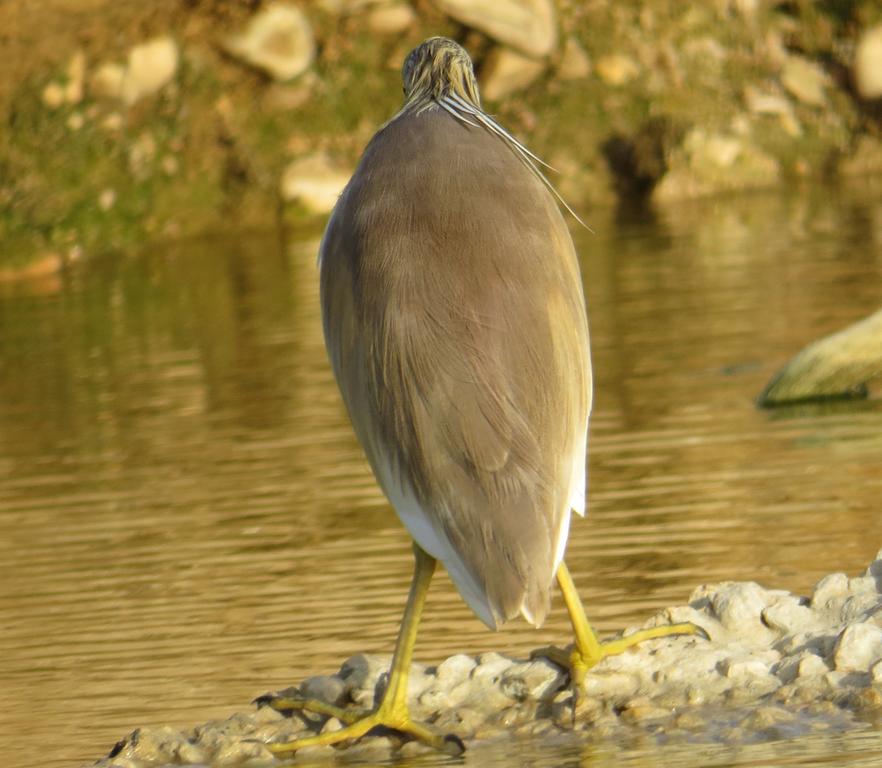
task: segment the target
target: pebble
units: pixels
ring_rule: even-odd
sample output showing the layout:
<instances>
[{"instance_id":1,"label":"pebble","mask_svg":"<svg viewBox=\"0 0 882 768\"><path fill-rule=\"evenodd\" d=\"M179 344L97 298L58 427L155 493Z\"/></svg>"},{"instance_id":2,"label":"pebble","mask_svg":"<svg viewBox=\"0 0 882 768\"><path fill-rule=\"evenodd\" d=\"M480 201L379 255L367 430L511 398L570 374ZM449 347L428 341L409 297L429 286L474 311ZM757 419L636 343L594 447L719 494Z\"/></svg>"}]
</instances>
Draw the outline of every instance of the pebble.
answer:
<instances>
[{"instance_id":1,"label":"pebble","mask_svg":"<svg viewBox=\"0 0 882 768\"><path fill-rule=\"evenodd\" d=\"M782 634L790 634L817 626L814 615L807 605L802 604L800 600L791 596L778 600L762 610L761 616L763 623L771 629Z\"/></svg>"},{"instance_id":2,"label":"pebble","mask_svg":"<svg viewBox=\"0 0 882 768\"><path fill-rule=\"evenodd\" d=\"M66 68L66 75L67 81L64 87L64 99L67 104L79 104L82 100L84 93L84 84L86 68L86 60L84 51L80 50L73 55Z\"/></svg>"},{"instance_id":3,"label":"pebble","mask_svg":"<svg viewBox=\"0 0 882 768\"><path fill-rule=\"evenodd\" d=\"M566 673L548 659L538 659L527 663L514 664L505 672L501 682L502 686L513 687L513 681L518 681L523 687L519 689L523 695L516 697L523 702L528 698L536 700L551 698L566 682Z\"/></svg>"},{"instance_id":4,"label":"pebble","mask_svg":"<svg viewBox=\"0 0 882 768\"><path fill-rule=\"evenodd\" d=\"M116 192L111 188L105 188L100 194L98 200L99 208L103 211L109 211L114 205L116 201Z\"/></svg>"},{"instance_id":5,"label":"pebble","mask_svg":"<svg viewBox=\"0 0 882 768\"><path fill-rule=\"evenodd\" d=\"M434 4L451 17L464 24L480 31L496 41L534 58L543 58L553 53L557 45L557 14L554 0L435 0Z\"/></svg>"},{"instance_id":6,"label":"pebble","mask_svg":"<svg viewBox=\"0 0 882 768\"><path fill-rule=\"evenodd\" d=\"M121 99L126 72L125 67L117 63L107 63L100 64L92 73L89 80L89 89L91 94L98 98Z\"/></svg>"},{"instance_id":7,"label":"pebble","mask_svg":"<svg viewBox=\"0 0 882 768\"><path fill-rule=\"evenodd\" d=\"M177 46L171 37L163 36L133 47L129 53L126 66L120 87L120 96L127 105L131 105L144 97L157 93L170 83L176 73L179 59Z\"/></svg>"},{"instance_id":8,"label":"pebble","mask_svg":"<svg viewBox=\"0 0 882 768\"><path fill-rule=\"evenodd\" d=\"M882 98L882 24L878 24L863 31L856 47L853 70L856 88L863 99L873 99Z\"/></svg>"},{"instance_id":9,"label":"pebble","mask_svg":"<svg viewBox=\"0 0 882 768\"><path fill-rule=\"evenodd\" d=\"M611 54L599 58L596 63L595 70L599 78L606 84L610 86L621 86L635 79L640 73L640 68L636 61L624 54Z\"/></svg>"},{"instance_id":10,"label":"pebble","mask_svg":"<svg viewBox=\"0 0 882 768\"><path fill-rule=\"evenodd\" d=\"M825 90L829 82L828 76L820 66L801 56L788 56L784 63L781 74L781 82L785 89L799 101L809 105L821 107L825 105L827 100Z\"/></svg>"},{"instance_id":11,"label":"pebble","mask_svg":"<svg viewBox=\"0 0 882 768\"><path fill-rule=\"evenodd\" d=\"M336 751L334 747L327 745L315 745L300 749L295 754L294 759L296 763L324 764L334 759Z\"/></svg>"},{"instance_id":12,"label":"pebble","mask_svg":"<svg viewBox=\"0 0 882 768\"><path fill-rule=\"evenodd\" d=\"M829 670L828 666L821 657L810 653L800 660L798 667L798 674L800 678L813 677L826 674Z\"/></svg>"},{"instance_id":13,"label":"pebble","mask_svg":"<svg viewBox=\"0 0 882 768\"><path fill-rule=\"evenodd\" d=\"M302 683L300 693L303 697L317 699L333 705L339 705L344 702L347 693L344 681L337 675L323 675L309 678Z\"/></svg>"},{"instance_id":14,"label":"pebble","mask_svg":"<svg viewBox=\"0 0 882 768\"><path fill-rule=\"evenodd\" d=\"M492 50L488 56L482 71L481 84L481 95L491 101L499 100L513 93L523 90L536 80L545 71L545 63L541 60L526 56L512 49L500 46Z\"/></svg>"},{"instance_id":15,"label":"pebble","mask_svg":"<svg viewBox=\"0 0 882 768\"><path fill-rule=\"evenodd\" d=\"M446 684L452 686L468 678L477 665L477 660L470 656L463 654L457 654L446 659L437 667L436 674L438 681Z\"/></svg>"},{"instance_id":16,"label":"pebble","mask_svg":"<svg viewBox=\"0 0 882 768\"><path fill-rule=\"evenodd\" d=\"M848 625L839 636L834 652L834 663L837 671L869 671L882 656L882 628L868 622Z\"/></svg>"},{"instance_id":17,"label":"pebble","mask_svg":"<svg viewBox=\"0 0 882 768\"><path fill-rule=\"evenodd\" d=\"M563 48L563 52L558 66L557 73L559 78L566 81L584 79L591 75L592 67L590 57L582 45L576 37L571 36L566 39Z\"/></svg>"},{"instance_id":18,"label":"pebble","mask_svg":"<svg viewBox=\"0 0 882 768\"><path fill-rule=\"evenodd\" d=\"M416 12L410 5L404 2L393 2L376 6L368 13L366 22L369 30L376 35L387 36L400 36L413 26L417 19Z\"/></svg>"},{"instance_id":19,"label":"pebble","mask_svg":"<svg viewBox=\"0 0 882 768\"><path fill-rule=\"evenodd\" d=\"M333 208L340 194L350 178L350 172L335 165L325 153L316 153L291 162L283 172L280 182L280 191L283 201L298 202L310 212L320 214L329 213Z\"/></svg>"},{"instance_id":20,"label":"pebble","mask_svg":"<svg viewBox=\"0 0 882 768\"><path fill-rule=\"evenodd\" d=\"M251 18L243 31L227 39L224 48L232 56L264 72L277 81L290 80L309 69L315 57L315 41L311 24L302 10L296 6L284 4L267 5Z\"/></svg>"},{"instance_id":21,"label":"pebble","mask_svg":"<svg viewBox=\"0 0 882 768\"><path fill-rule=\"evenodd\" d=\"M802 128L796 116L792 103L785 95L764 91L752 85L744 87L744 100L749 111L754 114L777 116L782 127L789 136L796 137L802 135Z\"/></svg>"},{"instance_id":22,"label":"pebble","mask_svg":"<svg viewBox=\"0 0 882 768\"><path fill-rule=\"evenodd\" d=\"M659 200L668 200L699 196L723 189L741 189L774 184L781 176L781 167L778 161L753 142L749 136L737 136L726 133L709 132L698 126L688 130L680 146L671 153L668 171L655 188L654 195Z\"/></svg>"},{"instance_id":23,"label":"pebble","mask_svg":"<svg viewBox=\"0 0 882 768\"><path fill-rule=\"evenodd\" d=\"M837 602L841 605L847 593L848 585L848 577L843 573L833 573L822 578L815 587L811 600L811 605L814 610L826 610L835 611Z\"/></svg>"},{"instance_id":24,"label":"pebble","mask_svg":"<svg viewBox=\"0 0 882 768\"><path fill-rule=\"evenodd\" d=\"M882 552L864 575L849 579L845 574L832 574L819 581L810 599L747 582L704 585L693 593L690 605L662 610L644 626L656 626L671 621L696 620L713 640L690 636L659 639L607 659L590 671L577 707L575 730L572 721L572 696L566 673L543 656L521 661L498 653L451 656L432 668L414 664L409 685L413 716L433 722L436 728L471 742L514 735L547 738L569 734L585 739L614 738L649 744L660 732L671 738L739 743L787 737L812 730L850 727L882 710L882 678L882 628L875 623L882 566ZM181 732L170 728L141 729L129 735L116 758L99 760L97 767L158 768L163 765L270 766L274 760L262 744L341 728L335 718L288 718L266 707ZM388 655L359 654L345 661L337 674L307 678L297 691L343 705L373 706L375 692L382 689L391 659ZM365 738L345 749L346 759L376 760L424 754L426 747L389 736ZM340 749L325 746L300 750L294 762L324 762L340 755Z\"/></svg>"},{"instance_id":25,"label":"pebble","mask_svg":"<svg viewBox=\"0 0 882 768\"><path fill-rule=\"evenodd\" d=\"M41 95L44 105L51 109L55 109L61 106L65 101L65 96L64 87L59 83L55 81L51 81L44 87Z\"/></svg>"},{"instance_id":26,"label":"pebble","mask_svg":"<svg viewBox=\"0 0 882 768\"><path fill-rule=\"evenodd\" d=\"M713 611L727 630L741 632L748 630L752 637L768 639L774 634L763 622L763 614L770 601L771 594L754 582L726 584L714 594L710 601ZM732 165L741 150L738 140L719 137L718 143L711 151L717 153L717 162L722 166Z\"/></svg>"}]
</instances>

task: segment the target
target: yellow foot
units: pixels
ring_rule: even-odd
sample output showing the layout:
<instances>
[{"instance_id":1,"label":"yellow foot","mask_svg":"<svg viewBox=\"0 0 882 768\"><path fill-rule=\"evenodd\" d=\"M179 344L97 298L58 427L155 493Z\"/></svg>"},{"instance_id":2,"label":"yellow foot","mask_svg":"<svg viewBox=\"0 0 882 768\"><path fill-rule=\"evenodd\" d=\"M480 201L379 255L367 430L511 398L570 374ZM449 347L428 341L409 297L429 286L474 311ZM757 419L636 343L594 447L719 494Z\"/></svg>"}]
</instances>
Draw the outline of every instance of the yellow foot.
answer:
<instances>
[{"instance_id":1,"label":"yellow foot","mask_svg":"<svg viewBox=\"0 0 882 768\"><path fill-rule=\"evenodd\" d=\"M341 708L321 700L295 696L280 696L272 694L266 694L255 699L252 703L259 707L266 706L287 715L296 710L333 717L347 724L351 724L372 714L371 710L356 708Z\"/></svg>"},{"instance_id":2,"label":"yellow foot","mask_svg":"<svg viewBox=\"0 0 882 768\"><path fill-rule=\"evenodd\" d=\"M661 626L640 630L619 639L600 642L590 627L592 641L582 644L578 643L566 649L551 647L539 649L532 653L530 657L546 657L556 664L570 671L571 681L577 693L583 686L587 671L607 657L621 654L626 650L647 640L664 637L684 635L695 635L709 640L707 633L699 626L688 622Z\"/></svg>"},{"instance_id":3,"label":"yellow foot","mask_svg":"<svg viewBox=\"0 0 882 768\"><path fill-rule=\"evenodd\" d=\"M359 739L375 728L387 728L410 736L437 750L456 757L465 751L465 746L458 736L441 734L426 724L412 720L406 708L395 708L382 705L374 712L357 709L348 710L317 700L292 697L280 697L266 696L255 701L260 705L269 706L280 711L299 710L335 717L347 725L339 730L286 742L275 742L265 745L275 755L295 752L304 747L335 744Z\"/></svg>"}]
</instances>

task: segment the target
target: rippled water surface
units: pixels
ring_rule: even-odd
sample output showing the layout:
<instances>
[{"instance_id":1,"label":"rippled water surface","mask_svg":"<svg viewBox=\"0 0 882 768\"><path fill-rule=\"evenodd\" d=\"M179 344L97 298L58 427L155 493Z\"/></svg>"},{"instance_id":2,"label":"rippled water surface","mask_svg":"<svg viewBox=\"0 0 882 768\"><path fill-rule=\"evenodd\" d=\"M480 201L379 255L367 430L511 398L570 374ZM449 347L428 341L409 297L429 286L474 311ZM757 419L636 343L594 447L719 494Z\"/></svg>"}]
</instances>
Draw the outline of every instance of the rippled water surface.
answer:
<instances>
[{"instance_id":1,"label":"rippled water surface","mask_svg":"<svg viewBox=\"0 0 882 768\"><path fill-rule=\"evenodd\" d=\"M243 709L255 695L333 670L353 652L390 652L412 569L409 540L372 480L341 406L324 356L317 304L316 239L242 234L153 247L149 253L96 258L54 281L0 287L0 739L7 767L75 766L100 757L120 737L141 724L187 726ZM827 571L861 572L882 544L882 400L762 412L753 403L764 383L802 344L869 314L882 304L882 202L881 190L862 187L797 195L762 194L679 206L649 216L595 215L595 234L577 233L590 307L597 404L591 428L589 518L573 525L568 560L592 619L602 632L641 622L658 607L684 602L698 583L734 579L805 592ZM869 728L831 737L705 748L628 743L586 747L571 743L490 745L473 751L473 765L878 765L882 760L882 737ZM472 616L442 574L431 593L417 651L420 661L491 649L519 655L542 643L569 641L561 604L538 632L520 624L492 634Z\"/></svg>"}]
</instances>

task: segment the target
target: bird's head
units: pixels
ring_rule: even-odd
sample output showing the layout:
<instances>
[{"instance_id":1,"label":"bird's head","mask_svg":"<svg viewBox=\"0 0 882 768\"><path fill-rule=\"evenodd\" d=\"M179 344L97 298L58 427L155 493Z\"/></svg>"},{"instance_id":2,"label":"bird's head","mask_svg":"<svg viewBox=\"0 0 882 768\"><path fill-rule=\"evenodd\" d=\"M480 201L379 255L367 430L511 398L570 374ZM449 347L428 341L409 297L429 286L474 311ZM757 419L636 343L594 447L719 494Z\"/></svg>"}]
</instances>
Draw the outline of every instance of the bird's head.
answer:
<instances>
[{"instance_id":1,"label":"bird's head","mask_svg":"<svg viewBox=\"0 0 882 768\"><path fill-rule=\"evenodd\" d=\"M405 99L405 106L422 105L431 101L439 101L450 94L464 99L480 110L480 99L471 59L465 49L453 40L443 37L433 37L426 40L409 53L403 65L402 74Z\"/></svg>"}]
</instances>

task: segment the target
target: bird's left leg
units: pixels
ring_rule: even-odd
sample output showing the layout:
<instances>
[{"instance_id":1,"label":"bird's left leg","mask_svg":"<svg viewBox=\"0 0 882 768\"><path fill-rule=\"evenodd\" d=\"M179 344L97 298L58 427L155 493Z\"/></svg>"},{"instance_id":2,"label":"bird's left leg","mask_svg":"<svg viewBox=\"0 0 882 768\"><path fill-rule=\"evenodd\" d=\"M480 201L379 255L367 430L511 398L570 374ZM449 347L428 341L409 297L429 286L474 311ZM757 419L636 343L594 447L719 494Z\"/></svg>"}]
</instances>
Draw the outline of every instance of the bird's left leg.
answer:
<instances>
[{"instance_id":1,"label":"bird's left leg","mask_svg":"<svg viewBox=\"0 0 882 768\"><path fill-rule=\"evenodd\" d=\"M359 739L376 727L385 727L405 733L438 750L454 755L461 754L465 747L457 736L440 734L429 725L412 720L406 700L408 679L418 627L427 592L437 561L415 544L415 571L389 675L389 681L378 708L373 713L360 710L352 712L321 702L295 699L270 699L265 702L277 709L301 709L337 717L347 725L339 730L286 742L274 742L266 745L273 754L290 753L307 746L326 745Z\"/></svg>"}]
</instances>

